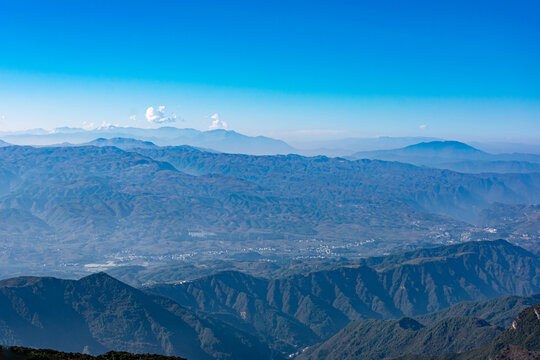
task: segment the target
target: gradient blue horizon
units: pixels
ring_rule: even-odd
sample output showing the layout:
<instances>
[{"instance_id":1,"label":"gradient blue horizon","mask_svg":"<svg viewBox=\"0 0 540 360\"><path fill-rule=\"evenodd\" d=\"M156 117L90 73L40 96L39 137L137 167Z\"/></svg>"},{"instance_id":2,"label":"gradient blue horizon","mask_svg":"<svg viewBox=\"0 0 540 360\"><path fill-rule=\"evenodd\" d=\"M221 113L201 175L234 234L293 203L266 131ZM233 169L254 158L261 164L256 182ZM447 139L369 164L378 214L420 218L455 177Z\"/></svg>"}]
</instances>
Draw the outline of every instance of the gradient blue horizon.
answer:
<instances>
[{"instance_id":1,"label":"gradient blue horizon","mask_svg":"<svg viewBox=\"0 0 540 360\"><path fill-rule=\"evenodd\" d=\"M218 112L232 129L247 133L280 136L331 136L346 135L437 136L537 142L540 130L540 24L536 19L540 3L532 1L473 1L469 2L397 1L362 2L358 1L230 1L8 1L0 3L0 129L10 129L34 127L79 126L83 123L117 123L121 125L145 126L144 112L147 107L163 105L182 119L174 126L204 129L210 124L209 116Z\"/></svg>"}]
</instances>

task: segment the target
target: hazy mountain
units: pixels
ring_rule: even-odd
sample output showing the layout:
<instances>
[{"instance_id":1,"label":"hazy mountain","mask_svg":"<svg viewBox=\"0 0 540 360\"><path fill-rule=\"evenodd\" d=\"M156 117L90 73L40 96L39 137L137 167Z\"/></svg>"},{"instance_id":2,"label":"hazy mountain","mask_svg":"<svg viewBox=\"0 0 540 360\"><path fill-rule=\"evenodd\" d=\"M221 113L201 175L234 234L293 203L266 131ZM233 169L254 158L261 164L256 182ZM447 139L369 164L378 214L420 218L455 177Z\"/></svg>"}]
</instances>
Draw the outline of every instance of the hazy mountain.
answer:
<instances>
[{"instance_id":1,"label":"hazy mountain","mask_svg":"<svg viewBox=\"0 0 540 360\"><path fill-rule=\"evenodd\" d=\"M482 300L509 294L529 295L540 292L540 261L533 255L504 241L476 242L412 252L368 261L374 266L359 265L296 275L278 279L263 279L232 271L224 272L192 281L150 286L146 290L168 297L192 310L216 316L236 326L248 329L280 350L289 352L332 336L351 320L368 319L390 319L405 316L414 316L442 309L461 301L470 300Z\"/></svg>"},{"instance_id":2,"label":"hazy mountain","mask_svg":"<svg viewBox=\"0 0 540 360\"><path fill-rule=\"evenodd\" d=\"M534 163L540 163L540 155L521 153L505 153L493 154L485 152L464 143L456 141L432 141L428 142L422 142L401 148L383 150L368 152L358 152L352 156L359 157L363 155L368 155L386 157L392 161L401 157L406 158L410 157L414 159L416 157L421 158L432 158L432 160L439 160L446 159L454 161L459 160L487 160L528 161Z\"/></svg>"},{"instance_id":3,"label":"hazy mountain","mask_svg":"<svg viewBox=\"0 0 540 360\"><path fill-rule=\"evenodd\" d=\"M114 146L119 148L123 150L131 150L135 148L155 148L158 146L153 143L149 141L144 141L135 139L127 138L99 138L84 144L80 144L83 146L97 146L101 147L108 146Z\"/></svg>"},{"instance_id":4,"label":"hazy mountain","mask_svg":"<svg viewBox=\"0 0 540 360\"><path fill-rule=\"evenodd\" d=\"M23 145L50 145L62 143L80 144L89 142L95 139L132 138L139 140L152 142L158 145L188 145L232 153L261 154L285 154L295 152L293 148L283 141L261 136L254 137L243 135L234 131L220 130L201 131L193 129L184 129L173 127L164 127L152 129L147 129L128 127L120 127L110 126L92 130L86 130L78 128L58 128L51 131L36 131L5 133L1 134L2 138L14 144Z\"/></svg>"},{"instance_id":5,"label":"hazy mountain","mask_svg":"<svg viewBox=\"0 0 540 360\"><path fill-rule=\"evenodd\" d=\"M11 145L10 144L2 140L0 140L0 147L7 146Z\"/></svg>"},{"instance_id":6,"label":"hazy mountain","mask_svg":"<svg viewBox=\"0 0 540 360\"><path fill-rule=\"evenodd\" d=\"M359 152L352 155L351 158L356 159L373 159L391 161L397 161L422 166L446 169L462 172L471 173L491 172L502 173L517 173L540 172L540 155L528 154L490 154L479 150L461 142L453 141L435 141L431 142L424 142L397 149Z\"/></svg>"},{"instance_id":7,"label":"hazy mountain","mask_svg":"<svg viewBox=\"0 0 540 360\"><path fill-rule=\"evenodd\" d=\"M463 143L456 141L432 141L430 142L422 142L397 149L382 150L371 153L374 154L389 154L386 156L415 156L440 158L459 159L482 159L490 156L486 153ZM365 153L357 153L353 156L360 156Z\"/></svg>"},{"instance_id":8,"label":"hazy mountain","mask_svg":"<svg viewBox=\"0 0 540 360\"><path fill-rule=\"evenodd\" d=\"M10 227L19 231L6 233L0 251L0 274L59 271L64 274L74 271L96 270L106 263L130 265L145 263L161 264L187 258L201 259L224 256L219 253L262 253L268 259L284 255L318 257L363 256L425 245L489 238L497 235L474 227L458 220L474 221L479 213L493 202L512 203L536 203L540 196L540 174L471 175L382 161L349 161L338 158L289 156L250 156L207 152L189 147L141 148L124 151L116 147L29 147L11 146L0 148L0 209L9 215Z\"/></svg>"},{"instance_id":9,"label":"hazy mountain","mask_svg":"<svg viewBox=\"0 0 540 360\"><path fill-rule=\"evenodd\" d=\"M333 156L347 156L360 151L385 150L398 148L424 142L437 141L442 139L427 137L396 137L380 136L382 137L364 138L346 138L331 140L309 141L302 141L290 142L298 149L300 154L312 156L320 155Z\"/></svg>"},{"instance_id":10,"label":"hazy mountain","mask_svg":"<svg viewBox=\"0 0 540 360\"><path fill-rule=\"evenodd\" d=\"M481 208L485 208L496 199L504 203L517 203L521 197L523 203L534 203L538 201L540 174L490 174L468 175L442 170L420 168L404 164L368 160L350 161L339 158L315 157L304 157L296 155L278 156L248 156L212 153L196 151L188 147L168 147L157 149L142 149L137 151L156 160L169 162L179 170L195 175L216 174L231 176L252 182L267 188L277 188L288 196L315 196L344 206L354 200L361 198L366 206L374 207L365 203L366 198L384 198L389 202L399 200L418 205L421 210L473 222Z\"/></svg>"},{"instance_id":11,"label":"hazy mountain","mask_svg":"<svg viewBox=\"0 0 540 360\"><path fill-rule=\"evenodd\" d=\"M145 293L120 282L103 273L99 273L76 281L51 278L21 277L0 281L0 343L7 345L17 345L41 348L50 348L65 351L100 353L111 350L139 353L153 353L182 356L191 359L268 359L272 358L271 352L253 336L213 319L195 315L169 299Z\"/></svg>"}]
</instances>

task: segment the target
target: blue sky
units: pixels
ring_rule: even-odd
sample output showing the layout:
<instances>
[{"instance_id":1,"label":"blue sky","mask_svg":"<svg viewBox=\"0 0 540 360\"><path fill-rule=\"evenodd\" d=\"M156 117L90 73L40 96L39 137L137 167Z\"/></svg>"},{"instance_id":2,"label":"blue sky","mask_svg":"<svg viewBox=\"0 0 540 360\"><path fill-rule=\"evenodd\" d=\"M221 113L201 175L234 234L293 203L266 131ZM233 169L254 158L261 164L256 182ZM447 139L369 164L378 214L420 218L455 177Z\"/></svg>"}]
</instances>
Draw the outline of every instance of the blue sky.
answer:
<instances>
[{"instance_id":1,"label":"blue sky","mask_svg":"<svg viewBox=\"0 0 540 360\"><path fill-rule=\"evenodd\" d=\"M540 25L537 20L540 4L534 1L162 1L106 1L2 0L0 6L0 130L64 126L96 126L102 123L138 126L159 126L146 118L177 120L167 125L206 129L213 124L253 135L261 134L290 139L331 138L349 136L432 136L470 140L540 141Z\"/></svg>"}]
</instances>

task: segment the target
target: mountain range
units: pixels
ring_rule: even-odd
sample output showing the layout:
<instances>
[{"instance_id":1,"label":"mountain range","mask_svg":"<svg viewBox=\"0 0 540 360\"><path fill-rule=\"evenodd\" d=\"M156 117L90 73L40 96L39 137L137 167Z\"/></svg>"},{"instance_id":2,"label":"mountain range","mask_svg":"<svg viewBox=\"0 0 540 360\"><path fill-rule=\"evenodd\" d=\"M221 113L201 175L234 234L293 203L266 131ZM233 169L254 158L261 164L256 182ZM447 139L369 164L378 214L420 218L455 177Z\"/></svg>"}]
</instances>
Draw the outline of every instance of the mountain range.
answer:
<instances>
[{"instance_id":1,"label":"mountain range","mask_svg":"<svg viewBox=\"0 0 540 360\"><path fill-rule=\"evenodd\" d=\"M506 334L502 331L520 311L539 300L540 284L540 263L537 257L520 248L501 240L490 242L473 242L363 260L355 265L288 276L283 278L263 279L232 271L220 273L198 279L135 289L103 273L98 273L75 280L64 280L48 277L18 277L0 281L0 343L9 346L13 345L98 354L109 350L172 355L193 359L281 359L286 357L340 359L346 354L357 352L368 354L370 359L411 354L436 355L451 351L464 351L488 344ZM527 295L499 297L508 294Z\"/></svg>"},{"instance_id":2,"label":"mountain range","mask_svg":"<svg viewBox=\"0 0 540 360\"><path fill-rule=\"evenodd\" d=\"M308 257L363 256L421 246L490 238L497 235L474 226L479 214L494 202L535 204L540 198L540 174L465 174L392 162L289 155L261 156L216 153L189 147L157 147L132 141L123 143L138 146L128 150L107 146L76 146L46 147L12 146L0 148L0 224L0 234L4 240L0 248L0 275L45 271L49 274L82 274L108 263L126 265L169 262L187 258L202 259L215 256L222 258L224 253L263 252L268 260L285 254Z\"/></svg>"},{"instance_id":3,"label":"mountain range","mask_svg":"<svg viewBox=\"0 0 540 360\"><path fill-rule=\"evenodd\" d=\"M288 196L304 196L309 193L324 199L331 197L336 201L342 201L341 206L346 206L345 199L384 197L389 194L388 201L403 200L409 204L416 203L421 210L473 222L478 211L498 199L505 203L533 203L537 201L537 182L540 174L485 174L471 175L441 170L420 168L395 162L361 160L349 161L341 158L313 157L304 157L296 155L278 156L252 156L205 152L188 147L165 147L158 149L137 149L136 151L155 160L167 162L179 170L194 175L221 174L252 182L264 187L276 187Z\"/></svg>"},{"instance_id":4,"label":"mountain range","mask_svg":"<svg viewBox=\"0 0 540 360\"><path fill-rule=\"evenodd\" d=\"M391 137L387 136L371 137L351 137L332 140L299 140L288 143L282 140L261 136L248 136L234 131L221 129L205 131L187 128L180 128L168 126L157 128L140 128L109 125L91 129L64 127L59 127L51 130L35 129L16 131L0 131L0 139L5 140L10 143L20 145L56 145L64 143L68 143L80 145L98 138L108 139L117 138L132 138L144 141L149 141L161 146L173 146L186 145L232 153L241 153L255 155L265 154L269 155L295 153L307 156L323 155L332 157L339 156L351 156L353 153L397 149L421 143L440 142L445 139L429 137ZM523 153L540 154L540 147L536 144L526 144L499 142L470 142L469 144L484 151L495 154L504 153Z\"/></svg>"},{"instance_id":5,"label":"mountain range","mask_svg":"<svg viewBox=\"0 0 540 360\"><path fill-rule=\"evenodd\" d=\"M215 130L203 131L188 128L184 129L173 127L165 127L150 129L127 127L109 126L96 129L87 130L80 128L57 128L51 131L36 129L31 131L11 132L0 133L1 138L13 144L26 145L52 145L65 143L78 144L87 143L96 139L131 138L152 142L158 145L187 145L198 147L207 148L230 153L265 154L285 154L295 152L293 148L283 141L262 136L249 136L233 131L219 129Z\"/></svg>"},{"instance_id":6,"label":"mountain range","mask_svg":"<svg viewBox=\"0 0 540 360\"><path fill-rule=\"evenodd\" d=\"M504 241L475 242L410 252L398 255L368 259L355 265L273 279L258 278L234 271L223 272L191 281L147 286L145 290L170 298L188 309L222 319L232 325L257 334L277 350L285 354L328 338L339 331L352 320L369 319L393 319L405 316L415 316L441 310L461 301L483 300L509 294L526 295L540 293L540 262L537 257ZM452 310L454 315L460 311Z\"/></svg>"}]
</instances>

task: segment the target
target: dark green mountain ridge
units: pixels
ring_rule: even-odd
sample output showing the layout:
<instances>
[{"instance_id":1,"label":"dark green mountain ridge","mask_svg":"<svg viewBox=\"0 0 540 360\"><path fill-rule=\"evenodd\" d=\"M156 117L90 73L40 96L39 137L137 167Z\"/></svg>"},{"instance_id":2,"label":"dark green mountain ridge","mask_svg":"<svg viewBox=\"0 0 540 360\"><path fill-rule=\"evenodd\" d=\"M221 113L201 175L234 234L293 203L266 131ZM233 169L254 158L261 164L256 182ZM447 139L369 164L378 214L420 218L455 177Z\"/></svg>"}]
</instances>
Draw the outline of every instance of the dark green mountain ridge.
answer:
<instances>
[{"instance_id":1,"label":"dark green mountain ridge","mask_svg":"<svg viewBox=\"0 0 540 360\"><path fill-rule=\"evenodd\" d=\"M447 354L435 357L412 355L400 357L401 360L482 360L490 359L497 360L535 360L540 359L540 303L527 308L518 314L511 326L508 328L488 345L469 351L459 353Z\"/></svg>"},{"instance_id":2,"label":"dark green mountain ridge","mask_svg":"<svg viewBox=\"0 0 540 360\"><path fill-rule=\"evenodd\" d=\"M101 353L111 350L139 353L152 353L181 356L190 359L250 359L254 356L261 359L274 358L268 348L254 337L215 319L193 314L169 299L145 293L120 282L103 273L99 273L76 280L62 280L54 278L22 277L0 281L0 343L4 345L15 345L39 348L52 348L63 351Z\"/></svg>"},{"instance_id":3,"label":"dark green mountain ridge","mask_svg":"<svg viewBox=\"0 0 540 360\"><path fill-rule=\"evenodd\" d=\"M399 320L366 320L354 321L333 337L315 349L306 351L296 359L301 360L312 359L339 360L362 360L391 359L406 354L436 355L450 352L471 350L476 347L488 344L504 330L492 325L481 319L470 317L448 317L428 326L424 326L411 318L403 318Z\"/></svg>"},{"instance_id":4,"label":"dark green mountain ridge","mask_svg":"<svg viewBox=\"0 0 540 360\"><path fill-rule=\"evenodd\" d=\"M535 256L504 241L476 242L416 251L399 255L367 260L363 264L297 275L276 279L263 279L232 271L225 272L195 280L174 284L154 285L144 289L170 298L189 309L220 317L225 321L249 330L285 353L330 337L352 320L368 319L391 319L406 316L414 316L440 310L461 301L482 300L510 294L528 295L540 292L540 262Z\"/></svg>"}]
</instances>

